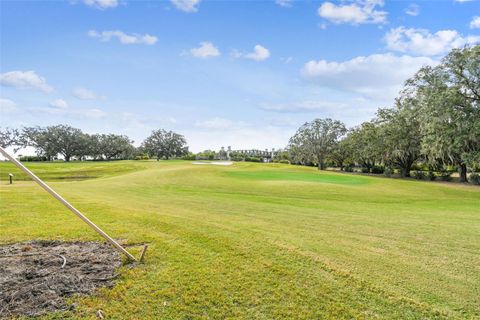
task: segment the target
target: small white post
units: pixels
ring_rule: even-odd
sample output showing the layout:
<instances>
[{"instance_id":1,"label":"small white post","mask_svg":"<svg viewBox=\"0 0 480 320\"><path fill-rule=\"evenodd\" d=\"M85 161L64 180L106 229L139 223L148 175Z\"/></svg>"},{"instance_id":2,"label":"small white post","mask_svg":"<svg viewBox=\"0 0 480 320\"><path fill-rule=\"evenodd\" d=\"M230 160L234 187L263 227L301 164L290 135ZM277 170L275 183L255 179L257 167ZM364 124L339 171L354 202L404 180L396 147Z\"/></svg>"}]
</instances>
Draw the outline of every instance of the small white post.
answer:
<instances>
[{"instance_id":1,"label":"small white post","mask_svg":"<svg viewBox=\"0 0 480 320\"><path fill-rule=\"evenodd\" d=\"M4 156L29 176L36 182L46 191L60 202L76 215L93 229L129 259L133 261L136 261L135 257L131 254L112 238L97 226L56 192L33 173L16 159L8 153L0 146L0 153Z\"/></svg>"}]
</instances>

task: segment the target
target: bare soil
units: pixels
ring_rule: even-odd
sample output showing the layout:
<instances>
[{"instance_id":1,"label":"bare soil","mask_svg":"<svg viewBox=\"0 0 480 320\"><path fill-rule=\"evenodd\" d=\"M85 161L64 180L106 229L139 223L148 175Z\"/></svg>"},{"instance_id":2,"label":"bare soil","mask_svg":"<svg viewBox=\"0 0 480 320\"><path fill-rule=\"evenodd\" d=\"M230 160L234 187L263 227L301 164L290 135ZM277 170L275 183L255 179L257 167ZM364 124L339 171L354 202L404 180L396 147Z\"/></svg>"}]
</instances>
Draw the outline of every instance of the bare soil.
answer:
<instances>
[{"instance_id":1,"label":"bare soil","mask_svg":"<svg viewBox=\"0 0 480 320\"><path fill-rule=\"evenodd\" d=\"M117 276L116 270L122 263L120 255L109 245L97 242L34 241L0 246L0 319L18 316L37 316L50 312L72 309L76 306L67 304L66 298L76 294L86 295L100 287L112 287Z\"/></svg>"}]
</instances>

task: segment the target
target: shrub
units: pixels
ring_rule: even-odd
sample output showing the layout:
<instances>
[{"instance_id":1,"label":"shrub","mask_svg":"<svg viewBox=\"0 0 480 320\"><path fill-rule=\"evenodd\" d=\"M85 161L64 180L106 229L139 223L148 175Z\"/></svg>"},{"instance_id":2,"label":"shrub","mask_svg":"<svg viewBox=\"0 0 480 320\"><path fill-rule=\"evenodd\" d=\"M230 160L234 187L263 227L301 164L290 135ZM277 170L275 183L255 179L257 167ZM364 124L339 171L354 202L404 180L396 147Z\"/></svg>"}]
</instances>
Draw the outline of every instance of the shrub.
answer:
<instances>
[{"instance_id":1,"label":"shrub","mask_svg":"<svg viewBox=\"0 0 480 320\"><path fill-rule=\"evenodd\" d=\"M146 153L139 153L141 154L137 154L134 158L134 160L148 160L149 158L148 154Z\"/></svg>"},{"instance_id":2,"label":"shrub","mask_svg":"<svg viewBox=\"0 0 480 320\"><path fill-rule=\"evenodd\" d=\"M432 181L436 180L437 176L436 176L435 172L431 171L429 171L427 175L428 180Z\"/></svg>"},{"instance_id":3,"label":"shrub","mask_svg":"<svg viewBox=\"0 0 480 320\"><path fill-rule=\"evenodd\" d=\"M370 171L368 168L364 167L362 167L361 170L362 173L369 173Z\"/></svg>"},{"instance_id":4,"label":"shrub","mask_svg":"<svg viewBox=\"0 0 480 320\"><path fill-rule=\"evenodd\" d=\"M190 152L189 153L183 156L182 159L185 160L196 160L196 155Z\"/></svg>"},{"instance_id":5,"label":"shrub","mask_svg":"<svg viewBox=\"0 0 480 320\"><path fill-rule=\"evenodd\" d=\"M427 177L426 176L424 172L420 170L416 170L414 173L414 178L418 180L423 180Z\"/></svg>"},{"instance_id":6,"label":"shrub","mask_svg":"<svg viewBox=\"0 0 480 320\"><path fill-rule=\"evenodd\" d=\"M439 174L439 176L440 180L445 181L451 181L452 179L451 174L453 173L446 171L441 171Z\"/></svg>"},{"instance_id":7,"label":"shrub","mask_svg":"<svg viewBox=\"0 0 480 320\"><path fill-rule=\"evenodd\" d=\"M384 172L385 176L390 177L394 174L394 170L392 168L388 167L387 166L384 170Z\"/></svg>"},{"instance_id":8,"label":"shrub","mask_svg":"<svg viewBox=\"0 0 480 320\"><path fill-rule=\"evenodd\" d=\"M43 156L23 156L18 159L22 162L33 162L46 161L48 160L47 157Z\"/></svg>"},{"instance_id":9,"label":"shrub","mask_svg":"<svg viewBox=\"0 0 480 320\"><path fill-rule=\"evenodd\" d=\"M344 169L345 172L354 172L354 167L352 166L346 166Z\"/></svg>"},{"instance_id":10,"label":"shrub","mask_svg":"<svg viewBox=\"0 0 480 320\"><path fill-rule=\"evenodd\" d=\"M252 162L262 162L262 159L255 157L247 157L246 156L245 161Z\"/></svg>"},{"instance_id":11,"label":"shrub","mask_svg":"<svg viewBox=\"0 0 480 320\"><path fill-rule=\"evenodd\" d=\"M471 175L470 173L469 179L471 183L476 185L480 185L480 174L476 173L472 173Z\"/></svg>"},{"instance_id":12,"label":"shrub","mask_svg":"<svg viewBox=\"0 0 480 320\"><path fill-rule=\"evenodd\" d=\"M290 161L289 160L281 159L283 160L279 160L278 163L285 164L290 164Z\"/></svg>"},{"instance_id":13,"label":"shrub","mask_svg":"<svg viewBox=\"0 0 480 320\"><path fill-rule=\"evenodd\" d=\"M373 166L371 170L371 173L376 174L383 174L385 170L383 166Z\"/></svg>"},{"instance_id":14,"label":"shrub","mask_svg":"<svg viewBox=\"0 0 480 320\"><path fill-rule=\"evenodd\" d=\"M421 171L422 169L421 165L417 164L419 163L415 163L411 166L411 170L414 171Z\"/></svg>"}]
</instances>

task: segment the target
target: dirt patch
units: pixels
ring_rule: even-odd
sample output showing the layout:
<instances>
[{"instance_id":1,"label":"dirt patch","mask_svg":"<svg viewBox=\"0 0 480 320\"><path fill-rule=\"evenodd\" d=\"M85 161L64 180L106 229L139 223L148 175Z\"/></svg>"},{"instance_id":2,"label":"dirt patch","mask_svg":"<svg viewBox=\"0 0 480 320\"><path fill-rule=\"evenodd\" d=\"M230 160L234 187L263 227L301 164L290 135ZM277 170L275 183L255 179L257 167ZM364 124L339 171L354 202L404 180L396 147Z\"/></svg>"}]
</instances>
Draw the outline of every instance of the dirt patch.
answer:
<instances>
[{"instance_id":1,"label":"dirt patch","mask_svg":"<svg viewBox=\"0 0 480 320\"><path fill-rule=\"evenodd\" d=\"M98 287L112 287L117 276L116 270L122 263L121 257L111 246L97 242L34 241L0 246L0 318L5 318L22 315L31 316L37 316L48 312L71 309L76 306L66 304L66 298L75 294L89 294Z\"/></svg>"}]
</instances>

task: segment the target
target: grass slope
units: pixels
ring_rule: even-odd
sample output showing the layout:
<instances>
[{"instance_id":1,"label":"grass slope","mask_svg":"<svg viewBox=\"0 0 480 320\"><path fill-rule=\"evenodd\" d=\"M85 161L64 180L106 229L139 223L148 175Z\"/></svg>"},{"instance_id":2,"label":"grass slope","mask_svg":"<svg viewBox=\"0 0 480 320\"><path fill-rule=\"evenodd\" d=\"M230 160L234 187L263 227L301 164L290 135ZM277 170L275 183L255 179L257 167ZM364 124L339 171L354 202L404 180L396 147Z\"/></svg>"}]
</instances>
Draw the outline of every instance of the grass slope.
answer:
<instances>
[{"instance_id":1,"label":"grass slope","mask_svg":"<svg viewBox=\"0 0 480 320\"><path fill-rule=\"evenodd\" d=\"M95 318L95 311L100 309L113 319L415 319L480 319L480 188L472 187L319 172L312 168L285 165L237 163L232 166L198 166L179 161L153 162L125 162L102 163L100 173L91 175L106 177L81 181L53 181L51 185L113 236L133 242L147 242L151 244L145 263L133 269L124 268L121 278L112 290L103 290L93 297L74 298L79 303L77 313L53 314L44 318ZM90 229L31 182L20 181L11 186L3 180L0 190L0 243L34 239L99 239ZM53 164L56 172L74 172L82 164ZM58 180L59 175L49 176L49 164L42 164L47 178ZM1 165L0 177L5 177L5 164Z\"/></svg>"}]
</instances>

